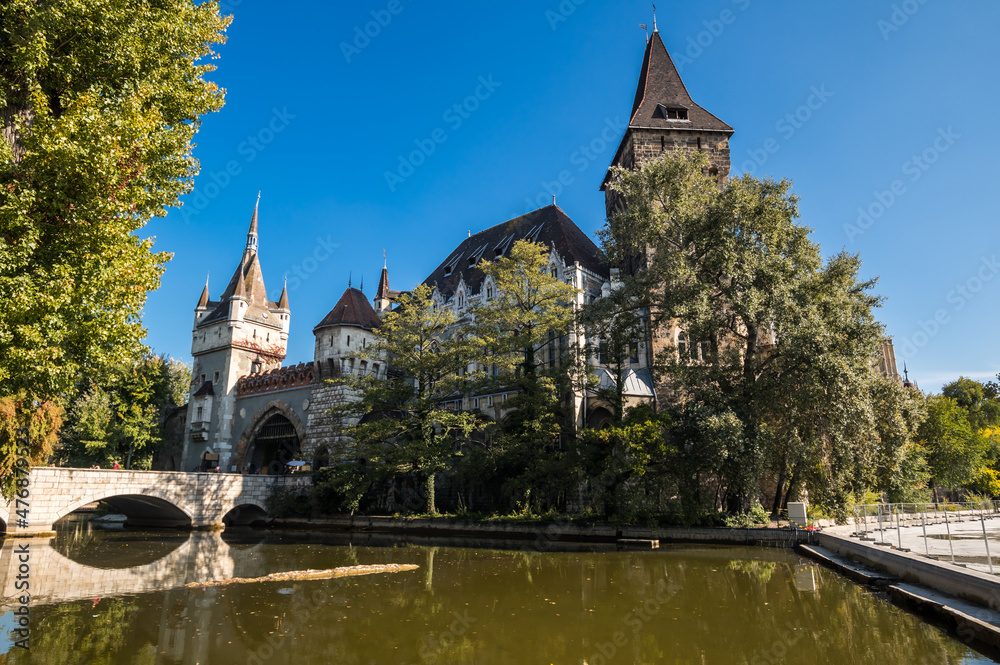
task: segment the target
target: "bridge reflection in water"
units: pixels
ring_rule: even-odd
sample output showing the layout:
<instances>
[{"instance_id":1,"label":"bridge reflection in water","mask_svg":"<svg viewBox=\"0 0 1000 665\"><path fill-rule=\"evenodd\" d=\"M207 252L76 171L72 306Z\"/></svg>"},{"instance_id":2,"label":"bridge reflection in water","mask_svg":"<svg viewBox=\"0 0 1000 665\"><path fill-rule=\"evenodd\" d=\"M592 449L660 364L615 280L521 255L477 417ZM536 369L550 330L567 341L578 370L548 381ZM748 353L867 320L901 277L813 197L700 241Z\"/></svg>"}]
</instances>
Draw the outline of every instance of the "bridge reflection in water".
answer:
<instances>
[{"instance_id":1,"label":"bridge reflection in water","mask_svg":"<svg viewBox=\"0 0 1000 665\"><path fill-rule=\"evenodd\" d=\"M256 556L259 546L233 547L217 532L188 532L176 536L168 533L156 534L156 540L140 534L130 539L134 548L123 556L122 549L123 534L115 538L113 558L102 553L102 536L85 524L69 523L70 534L64 529L60 536L50 539L6 540L0 548L0 599L9 599L20 594L15 587L19 564L14 549L29 542L32 605L145 593L181 587L187 584L239 577L254 577L267 574L263 569L261 558Z\"/></svg>"}]
</instances>

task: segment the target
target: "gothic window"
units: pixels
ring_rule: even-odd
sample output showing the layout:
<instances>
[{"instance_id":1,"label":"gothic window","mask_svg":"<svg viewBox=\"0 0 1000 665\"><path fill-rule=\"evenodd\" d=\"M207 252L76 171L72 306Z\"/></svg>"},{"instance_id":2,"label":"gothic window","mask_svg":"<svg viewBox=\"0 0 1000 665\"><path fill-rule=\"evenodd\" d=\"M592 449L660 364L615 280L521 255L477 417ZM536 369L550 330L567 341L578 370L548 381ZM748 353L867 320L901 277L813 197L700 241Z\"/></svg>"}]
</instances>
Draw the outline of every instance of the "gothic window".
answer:
<instances>
[{"instance_id":1,"label":"gothic window","mask_svg":"<svg viewBox=\"0 0 1000 665\"><path fill-rule=\"evenodd\" d=\"M608 341L605 339L601 339L599 343L598 352L598 363L601 365L607 365L609 360L609 354Z\"/></svg>"},{"instance_id":2,"label":"gothic window","mask_svg":"<svg viewBox=\"0 0 1000 665\"><path fill-rule=\"evenodd\" d=\"M205 407L199 406L197 408L197 414L195 423L196 422L203 422L203 418L204 408Z\"/></svg>"},{"instance_id":3,"label":"gothic window","mask_svg":"<svg viewBox=\"0 0 1000 665\"><path fill-rule=\"evenodd\" d=\"M487 288L486 296L487 300L488 300L492 299L493 295L493 290L492 285L488 285Z\"/></svg>"},{"instance_id":4,"label":"gothic window","mask_svg":"<svg viewBox=\"0 0 1000 665\"><path fill-rule=\"evenodd\" d=\"M380 366L378 363L374 363L372 367L372 373L377 379L379 375Z\"/></svg>"},{"instance_id":5,"label":"gothic window","mask_svg":"<svg viewBox=\"0 0 1000 665\"><path fill-rule=\"evenodd\" d=\"M363 360L360 363L359 377L364 377L367 373L367 361Z\"/></svg>"},{"instance_id":6,"label":"gothic window","mask_svg":"<svg viewBox=\"0 0 1000 665\"><path fill-rule=\"evenodd\" d=\"M349 373L353 374L354 370L355 362L354 358L349 358L348 361Z\"/></svg>"},{"instance_id":7,"label":"gothic window","mask_svg":"<svg viewBox=\"0 0 1000 665\"><path fill-rule=\"evenodd\" d=\"M639 344L637 341L630 344L630 355L629 362L632 364L639 364Z\"/></svg>"},{"instance_id":8,"label":"gothic window","mask_svg":"<svg viewBox=\"0 0 1000 665\"><path fill-rule=\"evenodd\" d=\"M550 276L554 278L557 278L557 268L553 266L550 271Z\"/></svg>"},{"instance_id":9,"label":"gothic window","mask_svg":"<svg viewBox=\"0 0 1000 665\"><path fill-rule=\"evenodd\" d=\"M687 335L684 331L678 332L677 343L678 355L681 360L685 360L691 358L691 345Z\"/></svg>"},{"instance_id":10,"label":"gothic window","mask_svg":"<svg viewBox=\"0 0 1000 665\"><path fill-rule=\"evenodd\" d=\"M215 371L214 374L213 382L214 384L218 384L219 380L219 375L220 375L219 371Z\"/></svg>"}]
</instances>

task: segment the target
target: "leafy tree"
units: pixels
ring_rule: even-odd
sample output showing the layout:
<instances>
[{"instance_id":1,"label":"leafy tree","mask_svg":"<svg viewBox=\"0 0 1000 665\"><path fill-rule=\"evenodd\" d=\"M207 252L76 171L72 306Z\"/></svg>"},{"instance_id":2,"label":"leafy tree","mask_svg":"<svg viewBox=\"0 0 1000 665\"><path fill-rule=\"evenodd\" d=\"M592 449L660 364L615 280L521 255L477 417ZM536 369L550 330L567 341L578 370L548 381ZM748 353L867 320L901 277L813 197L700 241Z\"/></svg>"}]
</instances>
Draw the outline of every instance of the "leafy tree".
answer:
<instances>
[{"instance_id":1,"label":"leafy tree","mask_svg":"<svg viewBox=\"0 0 1000 665\"><path fill-rule=\"evenodd\" d=\"M944 386L942 390L942 395L954 399L958 405L967 411L969 422L972 427L979 430L989 427L1000 425L1000 399L996 391L996 384L990 383L984 384L964 376Z\"/></svg>"},{"instance_id":2,"label":"leafy tree","mask_svg":"<svg viewBox=\"0 0 1000 665\"><path fill-rule=\"evenodd\" d=\"M468 332L490 369L477 374L475 386L478 392L514 391L505 403L494 402L494 417L497 422L506 413L488 442L489 450L480 455L480 461L490 460L491 465L480 465L486 472L482 478L486 483L501 484L500 491L512 508L521 503L521 510L541 509L564 493L571 479L563 471L563 453L559 445L560 435L567 431L567 396L579 372L574 351L567 342L575 314L573 304L577 290L549 273L549 253L542 244L523 240L514 244L506 257L480 264L481 271L493 281L496 290L493 298L479 302L470 312L474 321Z\"/></svg>"},{"instance_id":3,"label":"leafy tree","mask_svg":"<svg viewBox=\"0 0 1000 665\"><path fill-rule=\"evenodd\" d=\"M0 496L12 496L16 486L16 481L21 474L17 470L24 468L20 460L25 459L28 465L38 465L46 463L57 447L57 433L61 425L64 412L61 407L51 402L33 402L22 394L16 396L0 397ZM29 445L27 457L22 457L24 451L18 444L20 437L27 432Z\"/></svg>"},{"instance_id":4,"label":"leafy tree","mask_svg":"<svg viewBox=\"0 0 1000 665\"><path fill-rule=\"evenodd\" d=\"M618 169L610 186L622 196L625 206L609 218L604 234L607 253L621 265L636 268L626 279L633 293L646 294L653 325L683 330L692 342L688 354L673 347L661 349L654 361L666 395L668 387L680 403L698 405L712 418L740 423L740 436L731 438L717 475L732 513L748 509L770 461L781 483L796 488L801 482L827 494L823 499L843 505L850 493L852 471L863 458L874 421L867 402L875 358L885 333L871 313L881 300L869 293L875 282L858 281L859 259L842 253L824 263L807 227L798 224L798 202L787 183L745 176L731 181L723 191L708 174L705 156L668 155L636 172Z\"/></svg>"},{"instance_id":5,"label":"leafy tree","mask_svg":"<svg viewBox=\"0 0 1000 665\"><path fill-rule=\"evenodd\" d=\"M92 465L109 466L117 460L127 468L148 468L152 455L164 439L164 415L173 407L185 401L190 379L190 368L183 363L161 356L149 355L136 362L121 366L103 385L92 381L73 402L68 413L62 439L61 460L79 468Z\"/></svg>"},{"instance_id":6,"label":"leafy tree","mask_svg":"<svg viewBox=\"0 0 1000 665\"><path fill-rule=\"evenodd\" d=\"M934 493L934 501L938 502L939 488L944 487L958 487L974 481L981 472L987 443L982 435L970 424L967 411L952 397L933 395L927 399L927 417L918 430L918 436L926 458Z\"/></svg>"},{"instance_id":7,"label":"leafy tree","mask_svg":"<svg viewBox=\"0 0 1000 665\"><path fill-rule=\"evenodd\" d=\"M188 0L77 0L62 3L9 0L0 10L0 291L0 395L26 394L25 405L69 396L82 376L102 376L141 352L141 314L147 293L157 287L168 255L152 251L153 240L135 235L153 216L161 216L188 190L199 166L192 155L192 140L203 114L220 109L224 92L203 77L214 68L203 59L214 57L213 46L224 41L228 19L220 17L217 3Z\"/></svg>"},{"instance_id":8,"label":"leafy tree","mask_svg":"<svg viewBox=\"0 0 1000 665\"><path fill-rule=\"evenodd\" d=\"M589 354L595 354L614 379L614 387L595 390L597 396L611 405L614 425L621 426L624 420L626 408L625 381L633 360L637 355L640 342L646 332L645 321L646 310L642 307L645 299L622 286L585 307L581 313L582 323L592 344Z\"/></svg>"},{"instance_id":9,"label":"leafy tree","mask_svg":"<svg viewBox=\"0 0 1000 665\"><path fill-rule=\"evenodd\" d=\"M475 428L475 416L470 413L445 410L440 403L442 398L463 391L469 380L463 373L473 355L471 342L452 328L457 320L452 310L434 306L429 286L420 285L410 293L400 296L397 308L384 317L380 326L374 332L376 340L360 354L373 362L390 362L386 377L370 375L345 377L339 380L357 392L358 400L334 409L333 413L344 421L365 419L344 431L354 442L361 457L403 472L412 472L422 476L426 493L427 512L436 513L434 486L436 474L450 468L456 446Z\"/></svg>"}]
</instances>

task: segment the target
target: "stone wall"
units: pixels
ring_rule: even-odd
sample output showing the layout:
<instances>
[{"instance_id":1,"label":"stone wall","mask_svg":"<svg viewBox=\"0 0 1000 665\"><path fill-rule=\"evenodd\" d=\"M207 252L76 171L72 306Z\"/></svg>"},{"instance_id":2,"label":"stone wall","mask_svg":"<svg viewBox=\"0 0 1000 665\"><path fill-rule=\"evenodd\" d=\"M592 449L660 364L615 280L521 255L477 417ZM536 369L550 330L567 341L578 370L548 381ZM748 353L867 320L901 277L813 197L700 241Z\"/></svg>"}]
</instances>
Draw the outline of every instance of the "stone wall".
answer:
<instances>
[{"instance_id":1,"label":"stone wall","mask_svg":"<svg viewBox=\"0 0 1000 665\"><path fill-rule=\"evenodd\" d=\"M314 461L322 448L326 448L328 462L350 459L351 444L341 433L343 427L356 424L358 420L353 418L342 423L329 412L332 407L344 404L356 399L356 394L344 385L315 384L312 391L312 398L308 412L306 439L302 447L304 458L308 461Z\"/></svg>"}]
</instances>

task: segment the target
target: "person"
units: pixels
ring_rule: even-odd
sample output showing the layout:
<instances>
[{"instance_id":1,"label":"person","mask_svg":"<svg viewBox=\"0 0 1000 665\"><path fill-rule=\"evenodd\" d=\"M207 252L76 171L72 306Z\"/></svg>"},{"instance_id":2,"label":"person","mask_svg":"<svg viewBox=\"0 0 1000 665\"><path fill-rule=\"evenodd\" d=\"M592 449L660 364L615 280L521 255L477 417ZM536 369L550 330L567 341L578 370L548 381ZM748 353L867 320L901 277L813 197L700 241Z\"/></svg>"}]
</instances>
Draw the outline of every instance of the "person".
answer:
<instances>
[{"instance_id":1,"label":"person","mask_svg":"<svg viewBox=\"0 0 1000 665\"><path fill-rule=\"evenodd\" d=\"M252 463L249 466L249 474L253 476L256 472L256 466L254 462L250 462Z\"/></svg>"},{"instance_id":2,"label":"person","mask_svg":"<svg viewBox=\"0 0 1000 665\"><path fill-rule=\"evenodd\" d=\"M112 469L115 470L119 470L122 468L120 464L117 460L115 460Z\"/></svg>"}]
</instances>

